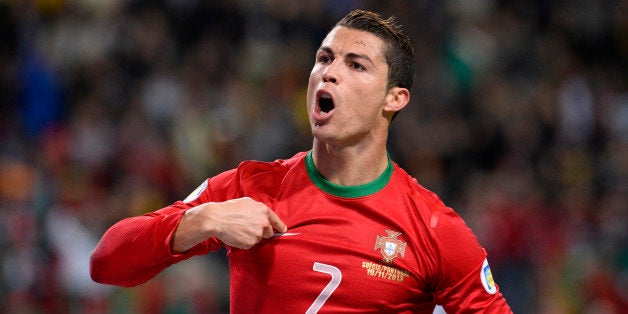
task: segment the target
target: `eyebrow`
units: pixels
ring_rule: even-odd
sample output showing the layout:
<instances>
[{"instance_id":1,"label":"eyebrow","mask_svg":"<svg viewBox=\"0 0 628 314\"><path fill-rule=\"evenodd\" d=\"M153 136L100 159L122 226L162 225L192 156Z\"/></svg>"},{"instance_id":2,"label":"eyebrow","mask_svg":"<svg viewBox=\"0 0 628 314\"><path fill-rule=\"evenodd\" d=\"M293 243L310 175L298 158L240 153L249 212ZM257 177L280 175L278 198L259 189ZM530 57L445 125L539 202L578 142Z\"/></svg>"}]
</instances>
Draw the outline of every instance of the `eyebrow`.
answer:
<instances>
[{"instance_id":1,"label":"eyebrow","mask_svg":"<svg viewBox=\"0 0 628 314\"><path fill-rule=\"evenodd\" d=\"M362 59L372 64L374 64L373 60L371 58L364 54L352 53L347 53L346 56L349 59ZM329 54L335 55L334 54L333 49L327 46L323 46L319 48L319 51L323 51Z\"/></svg>"}]
</instances>

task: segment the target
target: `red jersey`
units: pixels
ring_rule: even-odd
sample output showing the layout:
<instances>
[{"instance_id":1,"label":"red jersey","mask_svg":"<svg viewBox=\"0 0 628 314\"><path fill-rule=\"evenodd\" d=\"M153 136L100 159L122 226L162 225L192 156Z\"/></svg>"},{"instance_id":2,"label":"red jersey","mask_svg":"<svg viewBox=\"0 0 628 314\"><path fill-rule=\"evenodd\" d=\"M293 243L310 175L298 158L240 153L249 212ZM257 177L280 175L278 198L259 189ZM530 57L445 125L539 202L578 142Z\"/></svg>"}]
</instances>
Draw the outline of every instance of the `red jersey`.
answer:
<instances>
[{"instance_id":1,"label":"red jersey","mask_svg":"<svg viewBox=\"0 0 628 314\"><path fill-rule=\"evenodd\" d=\"M324 179L315 168L310 154L302 152L289 159L272 162L243 161L237 168L208 179L186 199L152 213L122 220L107 231L92 254L92 277L99 282L125 286L132 286L145 282L170 265L191 257L220 249L224 244L216 238L210 238L183 254L171 254L170 240L185 210L206 202L218 202L246 196L263 203L273 210L288 227L288 232L262 241L248 250L227 247L230 266L230 306L233 313L273 313L280 311L287 313L341 313L358 312L431 313L437 303L450 313L474 312L510 313L508 306L492 278L484 250L471 231L453 210L445 206L435 194L422 187L393 161L378 179L368 184L349 187L336 185Z\"/></svg>"}]
</instances>

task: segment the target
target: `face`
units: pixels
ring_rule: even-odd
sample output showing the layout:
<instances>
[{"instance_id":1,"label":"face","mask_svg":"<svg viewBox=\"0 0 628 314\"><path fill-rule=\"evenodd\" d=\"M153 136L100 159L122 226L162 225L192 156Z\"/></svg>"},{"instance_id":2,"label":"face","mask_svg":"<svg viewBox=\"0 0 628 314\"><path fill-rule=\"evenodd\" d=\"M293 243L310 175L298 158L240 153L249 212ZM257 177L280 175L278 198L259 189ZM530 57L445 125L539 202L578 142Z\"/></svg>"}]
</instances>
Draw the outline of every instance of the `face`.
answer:
<instances>
[{"instance_id":1,"label":"face","mask_svg":"<svg viewBox=\"0 0 628 314\"><path fill-rule=\"evenodd\" d=\"M383 115L383 110L386 103L388 68L383 55L384 42L374 34L344 27L335 27L323 41L316 55L316 60L310 75L307 96L307 103L309 119L313 135L317 140L330 144L351 145L357 142L376 136L382 132L382 128L387 129L387 120Z\"/></svg>"}]
</instances>

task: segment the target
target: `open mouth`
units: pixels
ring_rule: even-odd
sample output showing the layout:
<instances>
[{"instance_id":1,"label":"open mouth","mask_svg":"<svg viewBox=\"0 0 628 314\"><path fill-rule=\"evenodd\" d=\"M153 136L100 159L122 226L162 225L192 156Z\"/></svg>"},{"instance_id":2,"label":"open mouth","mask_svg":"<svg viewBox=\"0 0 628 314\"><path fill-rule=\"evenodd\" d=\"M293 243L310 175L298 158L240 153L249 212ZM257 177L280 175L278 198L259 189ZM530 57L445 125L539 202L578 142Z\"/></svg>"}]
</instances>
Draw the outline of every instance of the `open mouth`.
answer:
<instances>
[{"instance_id":1,"label":"open mouth","mask_svg":"<svg viewBox=\"0 0 628 314\"><path fill-rule=\"evenodd\" d=\"M334 109L334 104L333 100L329 94L324 93L319 96L319 97L318 101L321 112L326 113L327 113Z\"/></svg>"}]
</instances>

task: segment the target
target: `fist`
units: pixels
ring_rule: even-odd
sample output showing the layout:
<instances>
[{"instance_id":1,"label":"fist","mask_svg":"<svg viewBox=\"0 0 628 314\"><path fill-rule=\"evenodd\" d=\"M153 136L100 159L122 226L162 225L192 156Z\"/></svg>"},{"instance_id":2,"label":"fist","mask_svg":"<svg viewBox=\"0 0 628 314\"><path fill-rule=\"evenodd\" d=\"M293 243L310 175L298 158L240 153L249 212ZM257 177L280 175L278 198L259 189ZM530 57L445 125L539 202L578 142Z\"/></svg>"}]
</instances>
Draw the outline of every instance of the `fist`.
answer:
<instances>
[{"instance_id":1,"label":"fist","mask_svg":"<svg viewBox=\"0 0 628 314\"><path fill-rule=\"evenodd\" d=\"M288 228L273 211L264 204L247 197L222 202L218 203L207 203L205 208L207 220L207 229L211 234L219 239L229 246L244 249L248 249L258 243L264 238L271 238L275 232L285 232Z\"/></svg>"}]
</instances>

